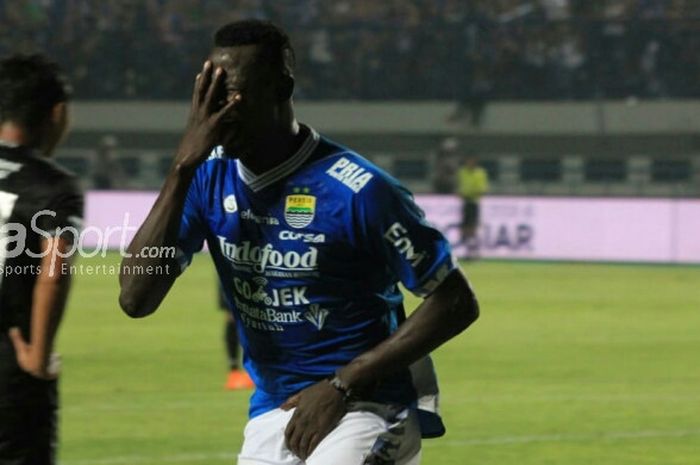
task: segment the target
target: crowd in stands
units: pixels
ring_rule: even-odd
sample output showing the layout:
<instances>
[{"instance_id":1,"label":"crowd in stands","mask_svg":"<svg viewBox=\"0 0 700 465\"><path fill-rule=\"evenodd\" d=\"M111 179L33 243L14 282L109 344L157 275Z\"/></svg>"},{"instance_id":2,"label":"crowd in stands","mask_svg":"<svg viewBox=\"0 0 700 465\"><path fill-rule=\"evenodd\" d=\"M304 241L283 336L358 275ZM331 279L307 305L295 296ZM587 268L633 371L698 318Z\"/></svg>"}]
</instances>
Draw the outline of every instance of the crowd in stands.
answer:
<instances>
[{"instance_id":1,"label":"crowd in stands","mask_svg":"<svg viewBox=\"0 0 700 465\"><path fill-rule=\"evenodd\" d=\"M0 0L0 53L46 51L66 69L80 99L188 99L194 77L210 47L213 30L225 22L250 17L273 20L289 32L297 54L297 96L306 99L456 99L462 101L485 99L543 99L700 97L700 0L222 0Z\"/></svg>"}]
</instances>

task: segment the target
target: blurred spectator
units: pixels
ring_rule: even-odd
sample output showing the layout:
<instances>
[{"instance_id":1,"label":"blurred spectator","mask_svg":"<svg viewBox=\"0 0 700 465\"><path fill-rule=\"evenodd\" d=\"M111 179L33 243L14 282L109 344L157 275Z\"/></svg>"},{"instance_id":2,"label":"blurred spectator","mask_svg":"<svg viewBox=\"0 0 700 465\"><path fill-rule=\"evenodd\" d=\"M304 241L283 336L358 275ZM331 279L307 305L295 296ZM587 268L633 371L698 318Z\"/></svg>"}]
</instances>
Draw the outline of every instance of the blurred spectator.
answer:
<instances>
[{"instance_id":1,"label":"blurred spectator","mask_svg":"<svg viewBox=\"0 0 700 465\"><path fill-rule=\"evenodd\" d=\"M457 150L459 144L457 137L448 137L442 141L439 147L434 154L434 166L432 172L432 184L434 193L444 194L453 193L455 190L455 175L457 168L457 164L456 159L458 155Z\"/></svg>"},{"instance_id":2,"label":"blurred spectator","mask_svg":"<svg viewBox=\"0 0 700 465\"><path fill-rule=\"evenodd\" d=\"M488 101L491 96L493 88L490 66L486 61L477 54L470 60L468 69L465 80L463 76L457 83L457 99L455 112L449 118L450 121L455 122L467 118L469 122L472 126L477 128L481 126Z\"/></svg>"},{"instance_id":3,"label":"blurred spectator","mask_svg":"<svg viewBox=\"0 0 700 465\"><path fill-rule=\"evenodd\" d=\"M99 146L96 151L92 171L92 187L96 190L105 190L123 187L125 181L122 168L116 158L116 152L118 144L116 137L109 135L103 137Z\"/></svg>"}]
</instances>

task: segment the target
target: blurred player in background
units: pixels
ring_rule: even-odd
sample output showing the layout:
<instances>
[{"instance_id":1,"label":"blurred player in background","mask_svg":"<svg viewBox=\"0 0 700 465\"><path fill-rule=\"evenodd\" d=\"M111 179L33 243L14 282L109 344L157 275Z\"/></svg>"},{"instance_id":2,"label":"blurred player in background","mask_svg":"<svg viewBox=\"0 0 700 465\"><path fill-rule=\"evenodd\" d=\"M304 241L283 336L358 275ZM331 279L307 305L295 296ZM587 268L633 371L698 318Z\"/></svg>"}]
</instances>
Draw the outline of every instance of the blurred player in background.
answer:
<instances>
[{"instance_id":1,"label":"blurred player in background","mask_svg":"<svg viewBox=\"0 0 700 465\"><path fill-rule=\"evenodd\" d=\"M254 387L254 383L246 371L240 367L239 356L239 343L235 319L226 301L225 294L219 283L217 290L219 308L225 312L225 317L224 340L229 370L225 384L225 388L229 390L250 389Z\"/></svg>"},{"instance_id":2,"label":"blurred player in background","mask_svg":"<svg viewBox=\"0 0 700 465\"><path fill-rule=\"evenodd\" d=\"M479 246L477 234L480 218L480 203L481 197L489 190L489 182L488 175L485 169L479 166L477 157L473 154L468 154L457 173L458 191L462 201L461 241L467 248L467 256L473 258L478 256L479 250Z\"/></svg>"},{"instance_id":3,"label":"blurred player in background","mask_svg":"<svg viewBox=\"0 0 700 465\"><path fill-rule=\"evenodd\" d=\"M238 464L357 465L365 463L417 464L421 457L421 432L409 366L469 326L478 316L478 304L467 280L454 263L447 240L427 223L409 192L394 179L356 153L321 136L312 128L296 121L292 104L294 54L285 33L268 22L246 21L226 25L216 33L214 47L195 84L191 113L183 139L156 203L130 245L130 252L146 247L178 247L179 260L126 256L122 262L120 305L131 317L143 317L155 311L179 274L207 241L224 289L239 325L245 366L256 384ZM425 299L408 319L405 315L398 283ZM132 266L169 265L174 272L135 277L128 272Z\"/></svg>"},{"instance_id":4,"label":"blurred player in background","mask_svg":"<svg viewBox=\"0 0 700 465\"><path fill-rule=\"evenodd\" d=\"M0 223L2 235L0 239L0 370L0 465L46 465L55 463L58 397L57 386L58 369L57 360L52 354L55 339L69 291L70 277L64 268L82 217L83 199L74 177L48 160L67 129L67 90L54 64L39 56L15 56L0 61ZM62 234L64 228L72 229Z\"/></svg>"}]
</instances>

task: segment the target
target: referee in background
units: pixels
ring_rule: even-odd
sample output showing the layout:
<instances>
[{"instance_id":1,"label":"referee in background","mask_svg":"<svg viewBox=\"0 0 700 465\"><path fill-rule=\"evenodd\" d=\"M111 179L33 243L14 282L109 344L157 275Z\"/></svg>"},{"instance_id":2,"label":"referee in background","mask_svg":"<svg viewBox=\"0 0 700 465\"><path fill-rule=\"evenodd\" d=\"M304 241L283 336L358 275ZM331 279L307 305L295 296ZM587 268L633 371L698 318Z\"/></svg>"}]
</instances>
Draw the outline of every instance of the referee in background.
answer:
<instances>
[{"instance_id":1,"label":"referee in background","mask_svg":"<svg viewBox=\"0 0 700 465\"><path fill-rule=\"evenodd\" d=\"M82 221L83 199L74 177L49 159L66 132L68 92L56 65L39 55L25 56L16 55L0 61L0 465L51 465L56 463L58 393L57 389L58 359L53 354L54 340L61 320L69 290L70 276L62 272L67 269L77 229Z\"/></svg>"},{"instance_id":2,"label":"referee in background","mask_svg":"<svg viewBox=\"0 0 700 465\"><path fill-rule=\"evenodd\" d=\"M461 243L467 248L467 258L477 258L479 251L479 243L477 234L480 218L480 202L481 198L489 189L489 181L487 173L485 169L479 166L477 157L470 153L465 159L457 174L457 181L458 193L462 199Z\"/></svg>"}]
</instances>

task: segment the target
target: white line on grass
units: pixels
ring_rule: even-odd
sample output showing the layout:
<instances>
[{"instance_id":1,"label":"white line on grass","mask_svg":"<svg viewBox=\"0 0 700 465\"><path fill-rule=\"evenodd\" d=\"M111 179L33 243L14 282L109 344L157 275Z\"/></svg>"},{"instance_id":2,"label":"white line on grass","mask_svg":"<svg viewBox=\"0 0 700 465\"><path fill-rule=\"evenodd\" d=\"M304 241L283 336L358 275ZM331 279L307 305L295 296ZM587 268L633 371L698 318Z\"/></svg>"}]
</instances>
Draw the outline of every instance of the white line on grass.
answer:
<instances>
[{"instance_id":1,"label":"white line on grass","mask_svg":"<svg viewBox=\"0 0 700 465\"><path fill-rule=\"evenodd\" d=\"M469 439L452 439L423 442L423 447L465 446L497 445L560 442L567 442L616 441L652 438L700 436L700 429L691 429L689 430L665 430L625 431L577 434L561 434L510 436L499 436ZM59 465L114 465L148 463L178 463L199 462L217 460L235 460L238 454L225 452L215 453L201 453L181 454L149 457L145 456L120 456L97 459L84 459L61 461Z\"/></svg>"},{"instance_id":2,"label":"white line on grass","mask_svg":"<svg viewBox=\"0 0 700 465\"><path fill-rule=\"evenodd\" d=\"M109 457L100 459L85 459L65 461L60 461L58 465L115 465L128 464L151 463L179 463L217 461L228 461L235 460L238 454L234 453L195 453L181 454L166 456L136 456L138 455Z\"/></svg>"},{"instance_id":3,"label":"white line on grass","mask_svg":"<svg viewBox=\"0 0 700 465\"><path fill-rule=\"evenodd\" d=\"M653 401L678 402L696 401L700 400L700 395L696 394L683 395L649 394L624 394L596 395L597 394L586 395L546 394L536 395L506 395L475 396L471 397L441 399L443 405L456 404L490 403L533 402L635 402Z\"/></svg>"},{"instance_id":4,"label":"white line on grass","mask_svg":"<svg viewBox=\"0 0 700 465\"><path fill-rule=\"evenodd\" d=\"M467 439L449 439L432 442L433 441L423 441L423 447L454 445L456 446L489 445L522 444L544 442L581 442L630 440L648 438L677 437L700 436L700 429L688 430L667 430L627 431L574 434L525 435L523 436L507 436Z\"/></svg>"}]
</instances>

